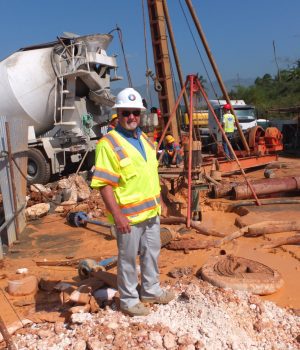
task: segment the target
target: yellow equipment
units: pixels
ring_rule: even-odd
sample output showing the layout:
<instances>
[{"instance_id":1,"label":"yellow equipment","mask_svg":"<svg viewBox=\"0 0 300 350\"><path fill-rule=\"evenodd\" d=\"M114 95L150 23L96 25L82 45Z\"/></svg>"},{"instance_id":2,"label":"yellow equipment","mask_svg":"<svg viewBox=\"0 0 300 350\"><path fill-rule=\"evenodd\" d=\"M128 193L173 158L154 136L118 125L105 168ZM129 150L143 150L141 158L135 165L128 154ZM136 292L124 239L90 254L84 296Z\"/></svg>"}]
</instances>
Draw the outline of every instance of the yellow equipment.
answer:
<instances>
[{"instance_id":1,"label":"yellow equipment","mask_svg":"<svg viewBox=\"0 0 300 350\"><path fill-rule=\"evenodd\" d=\"M193 125L198 126L204 127L208 127L208 111L200 111L198 112L193 112ZM189 116L186 112L184 115L184 121L185 125L189 125Z\"/></svg>"}]
</instances>

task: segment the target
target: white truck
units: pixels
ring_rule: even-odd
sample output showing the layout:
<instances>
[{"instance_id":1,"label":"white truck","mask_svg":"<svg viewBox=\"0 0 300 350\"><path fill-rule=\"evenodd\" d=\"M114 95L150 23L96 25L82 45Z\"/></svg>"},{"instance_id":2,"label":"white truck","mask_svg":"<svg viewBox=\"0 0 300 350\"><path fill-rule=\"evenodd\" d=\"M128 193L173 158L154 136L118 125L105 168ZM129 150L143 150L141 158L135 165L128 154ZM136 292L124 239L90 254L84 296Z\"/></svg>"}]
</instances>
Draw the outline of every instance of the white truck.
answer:
<instances>
[{"instance_id":1,"label":"white truck","mask_svg":"<svg viewBox=\"0 0 300 350\"><path fill-rule=\"evenodd\" d=\"M243 132L250 128L255 127L257 124L256 112L254 107L246 104L244 100L230 100L231 104L234 110L239 122L241 128ZM222 141L222 135L220 131L213 115L211 111L209 110L208 122L209 126L209 130L211 134L213 134L218 143ZM222 121L223 111L223 106L227 103L226 100L210 100L210 103L214 110L214 111L218 118L220 122Z\"/></svg>"},{"instance_id":2,"label":"white truck","mask_svg":"<svg viewBox=\"0 0 300 350\"><path fill-rule=\"evenodd\" d=\"M94 149L97 141L102 135L102 126L108 124L110 109L114 103L114 97L110 91L110 81L122 79L116 76L117 65L115 56L108 56L106 50L112 39L110 34L100 34L81 36L69 33L52 42L24 48L19 50L0 62L0 114L10 118L23 118L28 121L28 183L48 183L51 174L58 174L65 170L70 163L79 163L85 153Z\"/></svg>"}]
</instances>

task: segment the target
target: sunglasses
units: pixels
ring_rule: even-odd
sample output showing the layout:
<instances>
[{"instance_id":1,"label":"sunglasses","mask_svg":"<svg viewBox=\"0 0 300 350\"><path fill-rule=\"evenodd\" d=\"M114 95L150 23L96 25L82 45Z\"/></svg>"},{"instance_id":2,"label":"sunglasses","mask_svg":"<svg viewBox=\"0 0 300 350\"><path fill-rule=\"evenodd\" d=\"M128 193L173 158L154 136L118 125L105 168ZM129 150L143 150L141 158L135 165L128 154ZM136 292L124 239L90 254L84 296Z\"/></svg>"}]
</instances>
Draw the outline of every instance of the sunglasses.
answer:
<instances>
[{"instance_id":1,"label":"sunglasses","mask_svg":"<svg viewBox=\"0 0 300 350\"><path fill-rule=\"evenodd\" d=\"M138 116L142 115L141 114L141 111L139 110L129 111L131 110L125 110L121 112L121 115L124 117L128 117L132 114L137 117Z\"/></svg>"}]
</instances>

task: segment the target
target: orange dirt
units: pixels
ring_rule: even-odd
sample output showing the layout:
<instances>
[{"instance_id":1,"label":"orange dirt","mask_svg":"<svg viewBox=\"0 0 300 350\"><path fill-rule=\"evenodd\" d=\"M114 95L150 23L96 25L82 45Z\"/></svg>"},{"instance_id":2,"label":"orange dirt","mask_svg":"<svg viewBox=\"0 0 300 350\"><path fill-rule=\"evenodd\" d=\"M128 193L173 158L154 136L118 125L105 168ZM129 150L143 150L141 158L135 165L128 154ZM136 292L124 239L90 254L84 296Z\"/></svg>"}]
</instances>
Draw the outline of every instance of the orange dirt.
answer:
<instances>
[{"instance_id":1,"label":"orange dirt","mask_svg":"<svg viewBox=\"0 0 300 350\"><path fill-rule=\"evenodd\" d=\"M85 228L75 228L68 225L65 219L56 214L52 214L40 220L29 223L18 243L13 245L4 260L4 265L0 270L0 275L4 274L8 276L14 274L18 268L28 267L29 273L48 280L64 280L73 283L78 281L77 270L75 266L37 266L35 261L54 260L62 260L82 258L93 258L97 260L116 255L117 251L116 241L110 237L108 229L90 224ZM285 283L281 290L271 295L262 298L276 302L279 306L300 309L300 280L299 276L300 268L300 255L299 246L285 246L274 249L264 249L260 247L268 240L279 238L293 233L281 233L252 238L241 237L219 248L212 248L205 250L198 250L187 252L162 249L159 263L162 281L167 281L172 284L177 280L167 275L173 268L192 268L194 275L210 256L219 255L220 251L260 262L277 270L281 273ZM45 319L46 315L50 322L62 316L57 310L58 301L56 293L39 292L36 296L12 297L6 293L7 278L0 279L1 315L7 324L23 318ZM208 202L203 207L203 222L207 227L226 234L236 231L235 220L240 215L223 211L233 201L222 199L211 201L220 204L210 206ZM295 220L297 210L299 214L300 205L294 206L282 205L278 206L247 207L249 212L243 219L249 215L250 223L273 219L278 220ZM300 166L300 160L285 159L286 162L295 162L295 167L290 169L279 169L275 171L278 176L291 176L297 172L296 166ZM182 236L205 240L214 239L216 237L206 237L192 230ZM263 169L250 173L250 178L263 178ZM235 175L230 179L241 181L241 175ZM168 226L174 231L183 226ZM110 271L116 273L116 267Z\"/></svg>"}]
</instances>

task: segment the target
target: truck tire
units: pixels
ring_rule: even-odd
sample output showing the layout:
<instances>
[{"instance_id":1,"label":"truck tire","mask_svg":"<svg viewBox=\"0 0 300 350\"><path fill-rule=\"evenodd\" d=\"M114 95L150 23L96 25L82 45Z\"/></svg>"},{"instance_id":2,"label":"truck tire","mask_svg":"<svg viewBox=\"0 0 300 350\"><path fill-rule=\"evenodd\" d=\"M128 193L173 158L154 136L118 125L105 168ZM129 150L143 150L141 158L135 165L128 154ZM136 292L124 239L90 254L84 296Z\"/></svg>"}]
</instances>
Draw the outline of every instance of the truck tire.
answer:
<instances>
[{"instance_id":1,"label":"truck tire","mask_svg":"<svg viewBox=\"0 0 300 350\"><path fill-rule=\"evenodd\" d=\"M49 182L51 173L50 169L50 165L49 163L45 158L42 152L39 150L35 148L30 148L27 153L28 157L27 176L27 183L30 184L38 183L41 184L45 184Z\"/></svg>"}]
</instances>

